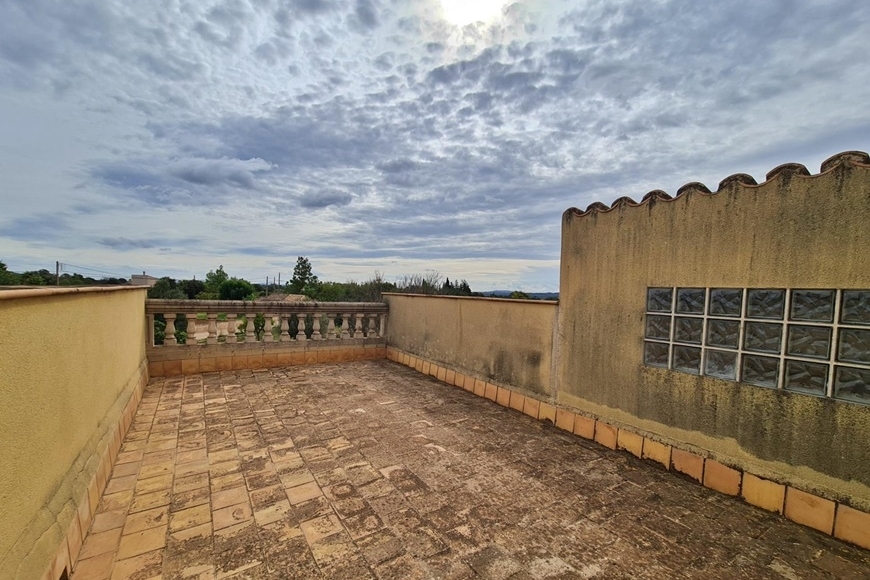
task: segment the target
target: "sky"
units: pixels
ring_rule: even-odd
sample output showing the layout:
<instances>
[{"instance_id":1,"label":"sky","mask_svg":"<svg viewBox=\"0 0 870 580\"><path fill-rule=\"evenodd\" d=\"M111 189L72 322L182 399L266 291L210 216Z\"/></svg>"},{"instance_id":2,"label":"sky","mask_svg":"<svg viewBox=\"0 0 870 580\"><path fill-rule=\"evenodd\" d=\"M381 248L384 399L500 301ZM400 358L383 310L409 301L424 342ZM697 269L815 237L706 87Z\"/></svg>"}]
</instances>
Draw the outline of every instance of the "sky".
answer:
<instances>
[{"instance_id":1,"label":"sky","mask_svg":"<svg viewBox=\"0 0 870 580\"><path fill-rule=\"evenodd\" d=\"M320 279L365 281L379 271L387 280L429 271L468 281L473 290L558 291L561 214L567 209L663 189L673 194L684 183L701 180L713 190L728 175L744 171L762 182L767 171L784 162L802 162L815 174L824 158L846 150L870 150L869 3L840 0L731 0L719 3L678 0L137 0L0 0L0 259L12 270L53 269L56 261L125 277L135 273L198 279L221 264L228 273L257 282L291 275L297 256L307 256Z\"/></svg>"}]
</instances>

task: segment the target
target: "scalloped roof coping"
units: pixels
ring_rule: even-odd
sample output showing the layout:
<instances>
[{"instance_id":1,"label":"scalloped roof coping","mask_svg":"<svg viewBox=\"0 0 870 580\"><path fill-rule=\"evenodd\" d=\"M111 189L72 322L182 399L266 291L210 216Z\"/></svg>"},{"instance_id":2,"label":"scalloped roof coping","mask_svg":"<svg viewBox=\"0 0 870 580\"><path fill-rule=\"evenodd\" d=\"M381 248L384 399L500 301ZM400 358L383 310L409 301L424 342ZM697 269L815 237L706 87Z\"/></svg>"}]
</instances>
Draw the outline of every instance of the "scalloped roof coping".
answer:
<instances>
[{"instance_id":1,"label":"scalloped roof coping","mask_svg":"<svg viewBox=\"0 0 870 580\"><path fill-rule=\"evenodd\" d=\"M848 151L836 154L830 157L822 163L820 168L822 173L826 172L840 165L851 163L870 165L870 156L868 153L860 151Z\"/></svg>"},{"instance_id":2,"label":"scalloped roof coping","mask_svg":"<svg viewBox=\"0 0 870 580\"><path fill-rule=\"evenodd\" d=\"M565 213L572 213L582 216L592 213L607 212L622 207L637 207L650 204L656 201L671 201L686 194L693 192L698 192L709 195L714 195L730 186L737 184L744 186L756 186L761 185L751 175L743 173L737 173L727 177L721 181L716 192L711 192L707 186L699 182L687 183L678 189L676 196L672 197L662 190L656 189L644 195L640 203L635 202L632 198L625 196L616 199L610 207L603 203L597 201L592 203L583 211L573 207L568 209ZM820 173L824 173L843 165L870 166L870 155L862 151L846 151L831 156L821 164ZM766 182L781 176L789 178L795 176L813 177L804 164L796 163L785 163L774 168L766 174Z\"/></svg>"},{"instance_id":3,"label":"scalloped roof coping","mask_svg":"<svg viewBox=\"0 0 870 580\"><path fill-rule=\"evenodd\" d=\"M790 177L795 175L804 176L810 176L811 174L804 164L796 163L785 163L774 168L766 174L766 181L770 181L780 174Z\"/></svg>"},{"instance_id":4,"label":"scalloped roof coping","mask_svg":"<svg viewBox=\"0 0 870 580\"><path fill-rule=\"evenodd\" d=\"M684 185L677 190L676 198L691 192L699 192L707 194L711 194L712 193L706 185L702 183L698 182L691 182Z\"/></svg>"},{"instance_id":5,"label":"scalloped roof coping","mask_svg":"<svg viewBox=\"0 0 870 580\"><path fill-rule=\"evenodd\" d=\"M722 190L733 184L749 185L754 186L758 184L754 177L745 173L737 173L731 175L720 181L718 189Z\"/></svg>"}]
</instances>

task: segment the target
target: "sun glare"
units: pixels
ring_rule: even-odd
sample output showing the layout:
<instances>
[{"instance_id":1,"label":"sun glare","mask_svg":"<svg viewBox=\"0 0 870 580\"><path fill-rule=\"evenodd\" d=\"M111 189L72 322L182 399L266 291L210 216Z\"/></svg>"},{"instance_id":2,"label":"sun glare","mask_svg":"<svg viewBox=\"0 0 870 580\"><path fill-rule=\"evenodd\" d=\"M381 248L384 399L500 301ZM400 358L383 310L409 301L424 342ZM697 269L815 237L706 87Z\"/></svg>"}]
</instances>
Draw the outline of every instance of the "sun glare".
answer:
<instances>
[{"instance_id":1,"label":"sun glare","mask_svg":"<svg viewBox=\"0 0 870 580\"><path fill-rule=\"evenodd\" d=\"M487 22L498 16L503 6L506 4L507 0L441 0L442 9L445 19L451 23L458 26L462 26L480 21Z\"/></svg>"}]
</instances>

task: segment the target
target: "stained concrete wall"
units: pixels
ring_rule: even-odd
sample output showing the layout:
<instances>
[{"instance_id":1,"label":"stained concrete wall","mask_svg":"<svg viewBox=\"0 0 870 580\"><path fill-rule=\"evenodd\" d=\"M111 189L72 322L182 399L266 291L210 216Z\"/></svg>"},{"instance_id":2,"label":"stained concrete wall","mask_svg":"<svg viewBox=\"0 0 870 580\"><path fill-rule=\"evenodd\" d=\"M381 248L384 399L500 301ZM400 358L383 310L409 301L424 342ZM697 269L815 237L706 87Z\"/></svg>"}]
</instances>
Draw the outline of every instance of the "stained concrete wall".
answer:
<instances>
[{"instance_id":1,"label":"stained concrete wall","mask_svg":"<svg viewBox=\"0 0 870 580\"><path fill-rule=\"evenodd\" d=\"M389 305L387 332L387 345L441 364L457 371L498 384L513 386L545 396L550 394L553 332L557 307L556 302L398 294L387 294L383 297Z\"/></svg>"},{"instance_id":2,"label":"stained concrete wall","mask_svg":"<svg viewBox=\"0 0 870 580\"><path fill-rule=\"evenodd\" d=\"M821 175L810 176L803 166L789 165L774 169L760 186L743 174L725 180L714 195L695 183L683 188L673 201L653 192L641 205L622 198L611 208L594 204L586 212L570 209L563 215L559 329L557 341L562 347L557 367L558 402L693 448L733 466L836 499L844 499L867 511L870 503L870 407L643 366L645 294L648 287L815 288L870 289L870 158L861 154L842 154L824 163Z\"/></svg>"},{"instance_id":3,"label":"stained concrete wall","mask_svg":"<svg viewBox=\"0 0 870 580\"><path fill-rule=\"evenodd\" d=\"M123 289L51 290L14 290L0 292L0 453L0 504L4 516L0 531L0 578L40 578L49 568L82 501L88 501L88 490L106 446L132 393L146 372L144 303L147 289Z\"/></svg>"}]
</instances>

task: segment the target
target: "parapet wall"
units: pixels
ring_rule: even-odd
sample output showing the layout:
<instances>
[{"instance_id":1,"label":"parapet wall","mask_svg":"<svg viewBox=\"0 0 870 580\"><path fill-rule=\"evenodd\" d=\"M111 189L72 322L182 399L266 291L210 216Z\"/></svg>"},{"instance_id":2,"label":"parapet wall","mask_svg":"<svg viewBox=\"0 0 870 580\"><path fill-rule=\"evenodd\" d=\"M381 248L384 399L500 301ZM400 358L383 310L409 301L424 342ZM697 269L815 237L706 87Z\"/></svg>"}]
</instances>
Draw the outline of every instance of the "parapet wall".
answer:
<instances>
[{"instance_id":1,"label":"parapet wall","mask_svg":"<svg viewBox=\"0 0 870 580\"><path fill-rule=\"evenodd\" d=\"M792 320L799 297L790 289L832 289L831 308L844 308L845 290L870 290L870 156L854 151L829 158L816 176L797 163L774 168L761 185L745 174L726 178L714 194L701 184L686 184L673 199L662 191L650 192L640 204L623 197L609 207L595 203L585 211L570 208L563 216L558 343L561 349L555 372L558 403L738 469L869 511L870 499L870 406L858 386L853 401L835 399L831 383L838 379L838 313L828 325ZM699 372L681 372L668 365L668 355L701 352L702 343L676 348L673 337L682 330L651 330L648 289L697 289L708 301L699 308L698 336L712 340L710 325L728 326L728 321L709 321L713 288L741 291L745 303L732 314L740 329L733 341L745 345L748 312L743 308L752 289L778 289L786 299L785 312L778 323L757 328L779 327L788 338L783 350L764 359L783 365L771 388L744 383L742 375L725 380L711 375L735 373L734 367L713 365L709 374L702 361ZM817 362L789 361L789 350L805 348L791 334L800 323L829 337L827 358ZM816 396L782 387L803 380L809 386L827 384ZM830 368L828 378L799 375L800 365L808 369ZM717 353L704 342L704 356L731 358L730 352ZM661 339L645 356L645 337L652 335ZM691 356L676 363L688 368L695 364ZM855 336L864 337L863 330L857 327Z\"/></svg>"},{"instance_id":2,"label":"parapet wall","mask_svg":"<svg viewBox=\"0 0 870 580\"><path fill-rule=\"evenodd\" d=\"M539 301L398 294L385 294L384 298L390 309L387 341L390 346L448 367L466 375L487 381L508 385L548 398L551 393L551 371L553 347L553 333L557 304L551 301Z\"/></svg>"},{"instance_id":3,"label":"parapet wall","mask_svg":"<svg viewBox=\"0 0 870 580\"><path fill-rule=\"evenodd\" d=\"M0 292L0 480L4 520L0 532L0 578L62 578L65 570L69 574L109 476L114 461L148 378L145 356L145 328L144 305L147 288L114 287L110 288L14 290Z\"/></svg>"}]
</instances>

